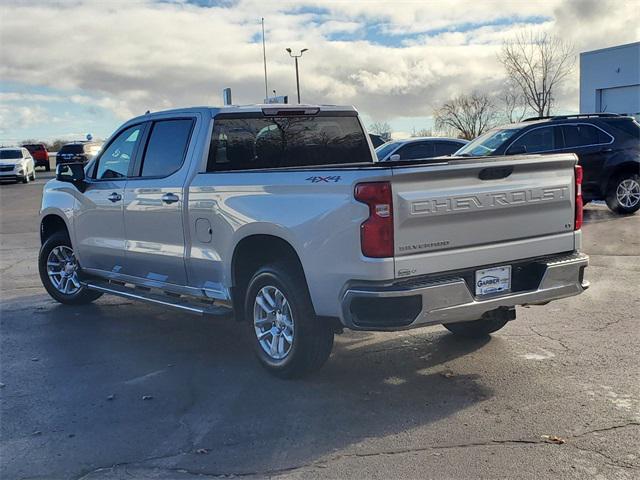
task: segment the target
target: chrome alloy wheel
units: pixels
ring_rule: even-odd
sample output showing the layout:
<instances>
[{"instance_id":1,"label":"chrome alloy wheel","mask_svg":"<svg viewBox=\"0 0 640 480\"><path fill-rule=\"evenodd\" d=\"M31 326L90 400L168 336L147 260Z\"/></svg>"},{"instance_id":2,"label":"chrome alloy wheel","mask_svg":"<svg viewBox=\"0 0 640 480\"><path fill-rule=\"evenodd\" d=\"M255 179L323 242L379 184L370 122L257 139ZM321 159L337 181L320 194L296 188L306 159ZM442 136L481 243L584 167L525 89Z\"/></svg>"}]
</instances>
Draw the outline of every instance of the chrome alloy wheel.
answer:
<instances>
[{"instance_id":1,"label":"chrome alloy wheel","mask_svg":"<svg viewBox=\"0 0 640 480\"><path fill-rule=\"evenodd\" d=\"M50 280L54 287L61 293L67 295L72 295L78 292L81 287L78 277L78 264L76 260L72 249L67 246L56 246L49 254L47 261L47 273Z\"/></svg>"},{"instance_id":2,"label":"chrome alloy wheel","mask_svg":"<svg viewBox=\"0 0 640 480\"><path fill-rule=\"evenodd\" d=\"M640 185L636 179L625 179L618 184L616 192L616 196L619 204L626 208L631 208L636 206L640 200Z\"/></svg>"},{"instance_id":3,"label":"chrome alloy wheel","mask_svg":"<svg viewBox=\"0 0 640 480\"><path fill-rule=\"evenodd\" d=\"M291 350L294 339L294 321L291 308L284 294L277 288L273 286L265 286L256 294L253 313L255 332L261 347L268 356L275 360L283 360Z\"/></svg>"}]
</instances>

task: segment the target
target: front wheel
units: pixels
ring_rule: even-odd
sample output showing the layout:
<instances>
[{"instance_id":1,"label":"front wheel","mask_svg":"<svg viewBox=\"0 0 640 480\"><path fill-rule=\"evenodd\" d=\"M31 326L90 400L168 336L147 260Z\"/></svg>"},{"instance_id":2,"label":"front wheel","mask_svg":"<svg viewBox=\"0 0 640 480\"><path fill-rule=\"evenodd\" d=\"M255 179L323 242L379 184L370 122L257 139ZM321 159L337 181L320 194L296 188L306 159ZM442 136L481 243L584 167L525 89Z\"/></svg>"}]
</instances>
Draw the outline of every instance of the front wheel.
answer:
<instances>
[{"instance_id":1,"label":"front wheel","mask_svg":"<svg viewBox=\"0 0 640 480\"><path fill-rule=\"evenodd\" d=\"M606 198L606 202L609 208L614 212L620 214L631 214L637 211L640 207L640 176L637 174L624 174L617 177L611 184L608 190Z\"/></svg>"},{"instance_id":2,"label":"front wheel","mask_svg":"<svg viewBox=\"0 0 640 480\"><path fill-rule=\"evenodd\" d=\"M263 366L271 373L282 378L300 377L319 369L327 360L333 347L334 335L332 327L328 322L323 322L316 317L306 285L304 277L295 266L283 264L274 264L260 268L250 280L246 293L244 311L257 356Z\"/></svg>"},{"instance_id":3,"label":"front wheel","mask_svg":"<svg viewBox=\"0 0 640 480\"><path fill-rule=\"evenodd\" d=\"M50 296L57 301L64 304L74 305L87 304L99 298L103 293L90 290L81 284L78 278L79 267L70 240L65 232L57 232L47 239L40 249L38 264L41 281Z\"/></svg>"}]
</instances>

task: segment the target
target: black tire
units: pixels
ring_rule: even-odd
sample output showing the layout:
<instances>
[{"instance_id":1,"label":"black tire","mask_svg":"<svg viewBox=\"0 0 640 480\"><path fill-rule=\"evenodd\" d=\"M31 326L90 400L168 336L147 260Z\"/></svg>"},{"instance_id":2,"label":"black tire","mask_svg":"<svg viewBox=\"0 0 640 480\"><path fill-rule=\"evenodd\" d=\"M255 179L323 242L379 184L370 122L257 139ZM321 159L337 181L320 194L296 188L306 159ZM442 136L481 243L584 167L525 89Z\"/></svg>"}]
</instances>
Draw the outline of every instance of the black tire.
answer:
<instances>
[{"instance_id":1,"label":"black tire","mask_svg":"<svg viewBox=\"0 0 640 480\"><path fill-rule=\"evenodd\" d=\"M319 369L326 361L330 355L333 346L334 332L329 322L324 322L316 317L303 275L297 266L279 263L261 267L253 276L249 282L246 292L244 306L245 318L256 354L262 365L272 374L281 378L294 378L303 376ZM254 310L258 294L265 287L274 287L282 292L288 303L292 315L293 331L293 340L286 355L280 359L275 359L264 350L259 341L254 324Z\"/></svg>"},{"instance_id":2,"label":"black tire","mask_svg":"<svg viewBox=\"0 0 640 480\"><path fill-rule=\"evenodd\" d=\"M478 320L445 324L444 327L452 333L459 336L470 338L485 338L504 327L509 320L507 318L493 317L487 317Z\"/></svg>"},{"instance_id":3,"label":"black tire","mask_svg":"<svg viewBox=\"0 0 640 480\"><path fill-rule=\"evenodd\" d=\"M85 287L81 287L78 291L72 294L64 294L58 290L49 277L47 270L47 262L50 254L53 249L60 246L64 246L72 249L71 243L66 232L57 232L47 239L41 247L39 255L38 264L41 281L47 292L52 298L60 303L70 305L81 305L90 303L102 296L102 293L90 290Z\"/></svg>"},{"instance_id":4,"label":"black tire","mask_svg":"<svg viewBox=\"0 0 640 480\"><path fill-rule=\"evenodd\" d=\"M30 175L26 171L25 174L21 181L22 181L23 184L28 184L30 180Z\"/></svg>"},{"instance_id":5,"label":"black tire","mask_svg":"<svg viewBox=\"0 0 640 480\"><path fill-rule=\"evenodd\" d=\"M45 167L46 172L49 172L51 169L50 164L47 164Z\"/></svg>"},{"instance_id":6,"label":"black tire","mask_svg":"<svg viewBox=\"0 0 640 480\"><path fill-rule=\"evenodd\" d=\"M620 188L623 188L622 183L632 183L634 186L634 192L640 195L640 178L639 174L627 173L618 176L611 182L606 193L606 203L610 210L618 214L633 214L640 209L640 197L636 197L635 202L631 202L626 205L620 202L618 192Z\"/></svg>"}]
</instances>

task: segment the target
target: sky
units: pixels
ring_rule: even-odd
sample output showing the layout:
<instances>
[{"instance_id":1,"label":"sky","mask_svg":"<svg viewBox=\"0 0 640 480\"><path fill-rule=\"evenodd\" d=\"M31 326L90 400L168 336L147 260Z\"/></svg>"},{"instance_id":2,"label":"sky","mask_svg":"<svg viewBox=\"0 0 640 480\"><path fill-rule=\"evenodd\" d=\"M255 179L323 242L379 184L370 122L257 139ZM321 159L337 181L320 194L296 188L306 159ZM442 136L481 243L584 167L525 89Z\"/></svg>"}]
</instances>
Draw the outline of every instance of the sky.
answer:
<instances>
[{"instance_id":1,"label":"sky","mask_svg":"<svg viewBox=\"0 0 640 480\"><path fill-rule=\"evenodd\" d=\"M496 58L502 43L523 29L549 32L573 43L577 67L558 92L556 112L570 113L578 110L578 52L638 41L640 0L475 0L371 1L165 0L114 0L24 1L2 0L0 7L0 143L8 143L28 139L78 139L90 133L97 138L106 138L125 120L150 110L199 105L221 105L223 88L231 87L235 104L262 103L265 93L261 28L261 17L265 18L268 89L295 100L295 66L284 48L307 49L300 61L301 102L355 105L368 124L380 121L389 122L396 137L403 137L415 129L432 128L434 109L455 95L477 91L498 95L505 84L505 71Z\"/></svg>"}]
</instances>

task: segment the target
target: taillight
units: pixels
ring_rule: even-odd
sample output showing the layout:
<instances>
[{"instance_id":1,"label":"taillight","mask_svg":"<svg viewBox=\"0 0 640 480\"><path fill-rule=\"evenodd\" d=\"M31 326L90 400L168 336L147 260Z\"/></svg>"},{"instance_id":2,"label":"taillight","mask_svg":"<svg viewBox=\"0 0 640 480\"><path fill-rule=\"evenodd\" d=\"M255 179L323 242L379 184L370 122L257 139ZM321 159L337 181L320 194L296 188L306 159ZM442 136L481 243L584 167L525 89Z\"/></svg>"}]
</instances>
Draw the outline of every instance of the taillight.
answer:
<instances>
[{"instance_id":1,"label":"taillight","mask_svg":"<svg viewBox=\"0 0 640 480\"><path fill-rule=\"evenodd\" d=\"M575 165L575 211L574 230L579 230L583 223L583 201L582 192L583 170L580 165Z\"/></svg>"},{"instance_id":2,"label":"taillight","mask_svg":"<svg viewBox=\"0 0 640 480\"><path fill-rule=\"evenodd\" d=\"M391 184L387 182L370 182L357 184L354 195L356 200L369 205L369 218L361 224L361 249L364 256L377 258L392 257L394 253L394 239L392 193Z\"/></svg>"}]
</instances>

